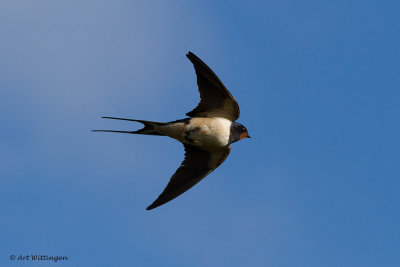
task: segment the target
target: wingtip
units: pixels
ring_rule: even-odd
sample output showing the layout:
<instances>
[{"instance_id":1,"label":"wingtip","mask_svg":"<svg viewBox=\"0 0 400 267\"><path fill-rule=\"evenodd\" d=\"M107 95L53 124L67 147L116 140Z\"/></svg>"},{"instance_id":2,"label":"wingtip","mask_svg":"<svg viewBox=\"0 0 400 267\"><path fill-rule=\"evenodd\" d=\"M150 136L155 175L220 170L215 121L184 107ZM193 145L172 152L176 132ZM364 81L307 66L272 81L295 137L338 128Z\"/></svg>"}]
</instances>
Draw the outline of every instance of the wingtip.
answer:
<instances>
[{"instance_id":1,"label":"wingtip","mask_svg":"<svg viewBox=\"0 0 400 267\"><path fill-rule=\"evenodd\" d=\"M145 209L147 210L151 210L159 206L155 205L153 204L155 203L152 204Z\"/></svg>"},{"instance_id":2,"label":"wingtip","mask_svg":"<svg viewBox=\"0 0 400 267\"><path fill-rule=\"evenodd\" d=\"M190 51L188 51L188 54L187 52L186 57L190 60L191 60L197 57L195 54Z\"/></svg>"},{"instance_id":3,"label":"wingtip","mask_svg":"<svg viewBox=\"0 0 400 267\"><path fill-rule=\"evenodd\" d=\"M151 210L158 207L163 205L168 202L170 201L160 201L158 197L153 203L146 208L146 210Z\"/></svg>"}]
</instances>

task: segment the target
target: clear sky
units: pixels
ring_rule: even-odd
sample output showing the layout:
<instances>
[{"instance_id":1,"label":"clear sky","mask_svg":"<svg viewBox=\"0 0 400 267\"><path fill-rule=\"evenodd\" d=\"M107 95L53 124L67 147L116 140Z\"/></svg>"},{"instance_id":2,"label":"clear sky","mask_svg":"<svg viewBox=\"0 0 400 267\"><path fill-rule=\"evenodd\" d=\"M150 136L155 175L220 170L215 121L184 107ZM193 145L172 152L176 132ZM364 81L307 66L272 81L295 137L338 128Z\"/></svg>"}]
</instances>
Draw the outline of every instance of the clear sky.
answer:
<instances>
[{"instance_id":1,"label":"clear sky","mask_svg":"<svg viewBox=\"0 0 400 267\"><path fill-rule=\"evenodd\" d=\"M284 0L262 1L97 1L93 0L71 1L38 0L30 1L3 0L0 9L0 256L0 266L45 266L53 263L10 261L10 255L32 255L68 256L69 260L53 265L74 266L302 266L308 267L353 266L400 266L400 141L400 1L294 1ZM114 116L159 121L169 121L184 118L186 113L195 107L199 99L193 66L184 56L189 51L194 52L215 71L239 103L241 110L240 122L247 127L252 138L235 143L226 162L199 184L175 200L152 211L145 210L163 189L183 159L183 145L164 137L93 133L91 129L135 130L141 126L133 122L103 120L100 116Z\"/></svg>"}]
</instances>

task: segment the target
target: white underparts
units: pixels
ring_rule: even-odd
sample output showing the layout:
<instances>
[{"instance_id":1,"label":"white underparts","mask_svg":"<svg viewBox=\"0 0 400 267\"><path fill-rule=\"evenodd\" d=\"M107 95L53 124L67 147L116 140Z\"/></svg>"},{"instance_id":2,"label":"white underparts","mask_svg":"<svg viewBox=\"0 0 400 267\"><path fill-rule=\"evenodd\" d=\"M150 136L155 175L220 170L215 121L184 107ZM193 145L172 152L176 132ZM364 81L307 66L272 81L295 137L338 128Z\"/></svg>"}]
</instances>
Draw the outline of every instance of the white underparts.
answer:
<instances>
[{"instance_id":1,"label":"white underparts","mask_svg":"<svg viewBox=\"0 0 400 267\"><path fill-rule=\"evenodd\" d=\"M157 127L157 131L163 134L178 140L185 144L189 144L200 147L204 149L211 149L220 148L225 146L229 144L230 128L232 122L224 118L217 117L215 118L193 118L187 122L180 122L168 125L162 126Z\"/></svg>"}]
</instances>

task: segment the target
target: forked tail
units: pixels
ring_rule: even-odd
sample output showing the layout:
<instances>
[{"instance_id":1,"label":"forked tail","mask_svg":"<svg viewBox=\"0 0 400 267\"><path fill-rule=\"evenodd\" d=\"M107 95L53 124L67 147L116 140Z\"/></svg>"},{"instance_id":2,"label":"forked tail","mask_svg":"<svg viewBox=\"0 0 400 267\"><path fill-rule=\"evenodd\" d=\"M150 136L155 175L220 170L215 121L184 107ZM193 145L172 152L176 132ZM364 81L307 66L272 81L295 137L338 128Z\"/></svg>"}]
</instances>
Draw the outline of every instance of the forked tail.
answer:
<instances>
[{"instance_id":1,"label":"forked tail","mask_svg":"<svg viewBox=\"0 0 400 267\"><path fill-rule=\"evenodd\" d=\"M123 118L107 117L103 117L101 118L112 119L120 120L133 121L138 122L143 124L144 126L143 128L136 131L127 131L107 130L92 130L92 132L109 132L124 133L135 134L154 135L158 135L162 136L164 134L161 134L155 129L157 125L158 126L167 125L168 123L155 122L142 120L128 119Z\"/></svg>"}]
</instances>

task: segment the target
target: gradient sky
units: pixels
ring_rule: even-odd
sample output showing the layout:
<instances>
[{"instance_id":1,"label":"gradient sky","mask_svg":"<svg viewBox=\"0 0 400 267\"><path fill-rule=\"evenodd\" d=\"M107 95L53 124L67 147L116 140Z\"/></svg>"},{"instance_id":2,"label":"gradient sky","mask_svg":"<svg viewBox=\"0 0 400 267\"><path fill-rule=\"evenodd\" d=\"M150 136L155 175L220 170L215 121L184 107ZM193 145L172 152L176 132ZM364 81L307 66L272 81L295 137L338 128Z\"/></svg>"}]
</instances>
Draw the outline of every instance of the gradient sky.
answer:
<instances>
[{"instance_id":1,"label":"gradient sky","mask_svg":"<svg viewBox=\"0 0 400 267\"><path fill-rule=\"evenodd\" d=\"M68 256L70 260L53 265L78 266L275 266L279 267L400 266L400 141L400 1L293 1L285 0L263 1L59 1L49 0L27 1L3 0L0 9L0 227L0 266L45 266L53 263L10 261L9 256L37 254ZM239 121L247 127L252 138L233 144L231 154L223 165L195 187L170 203L151 211L144 210L163 189L183 159L183 145L165 137L91 133L91 129L136 130L141 125L131 122L103 120L100 116L113 116L160 121L179 119L196 106L199 99L193 66L184 55L189 51L194 52L214 70L240 104L241 114Z\"/></svg>"}]
</instances>

